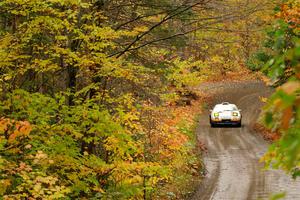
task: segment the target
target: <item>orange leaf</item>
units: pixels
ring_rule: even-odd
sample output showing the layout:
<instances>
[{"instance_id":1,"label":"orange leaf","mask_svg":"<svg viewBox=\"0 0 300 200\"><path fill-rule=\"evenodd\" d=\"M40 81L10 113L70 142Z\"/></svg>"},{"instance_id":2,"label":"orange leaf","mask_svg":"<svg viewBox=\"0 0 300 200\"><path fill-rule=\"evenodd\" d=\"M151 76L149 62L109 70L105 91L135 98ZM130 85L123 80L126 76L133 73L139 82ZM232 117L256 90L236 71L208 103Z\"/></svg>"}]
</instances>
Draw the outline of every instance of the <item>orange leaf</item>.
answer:
<instances>
[{"instance_id":1,"label":"orange leaf","mask_svg":"<svg viewBox=\"0 0 300 200\"><path fill-rule=\"evenodd\" d=\"M284 91L284 92L288 94L292 94L296 92L300 87L300 83L296 81L292 81L294 82L288 82L283 85L280 87L278 88L280 89Z\"/></svg>"},{"instance_id":2,"label":"orange leaf","mask_svg":"<svg viewBox=\"0 0 300 200\"><path fill-rule=\"evenodd\" d=\"M284 130L287 130L288 129L290 124L290 120L292 119L293 115L293 111L292 107L289 107L283 111L282 121L281 126Z\"/></svg>"}]
</instances>

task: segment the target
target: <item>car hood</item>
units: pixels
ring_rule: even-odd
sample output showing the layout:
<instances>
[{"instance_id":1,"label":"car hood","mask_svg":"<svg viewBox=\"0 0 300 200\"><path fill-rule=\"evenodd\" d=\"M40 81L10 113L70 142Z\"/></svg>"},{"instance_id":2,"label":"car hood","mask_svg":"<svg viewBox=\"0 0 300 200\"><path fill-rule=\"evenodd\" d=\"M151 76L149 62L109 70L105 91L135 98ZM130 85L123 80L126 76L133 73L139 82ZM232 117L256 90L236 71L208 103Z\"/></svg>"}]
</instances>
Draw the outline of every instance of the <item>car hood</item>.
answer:
<instances>
[{"instance_id":1,"label":"car hood","mask_svg":"<svg viewBox=\"0 0 300 200\"><path fill-rule=\"evenodd\" d=\"M226 119L231 119L232 115L233 117L233 112L239 113L238 114L238 116L241 116L240 112L236 111L216 111L218 112L214 111L212 113L213 116L213 113L219 113L219 118Z\"/></svg>"},{"instance_id":2,"label":"car hood","mask_svg":"<svg viewBox=\"0 0 300 200\"><path fill-rule=\"evenodd\" d=\"M232 117L232 113L234 112L231 111L221 111L223 112L219 112L219 117L222 118L226 118L230 119Z\"/></svg>"}]
</instances>

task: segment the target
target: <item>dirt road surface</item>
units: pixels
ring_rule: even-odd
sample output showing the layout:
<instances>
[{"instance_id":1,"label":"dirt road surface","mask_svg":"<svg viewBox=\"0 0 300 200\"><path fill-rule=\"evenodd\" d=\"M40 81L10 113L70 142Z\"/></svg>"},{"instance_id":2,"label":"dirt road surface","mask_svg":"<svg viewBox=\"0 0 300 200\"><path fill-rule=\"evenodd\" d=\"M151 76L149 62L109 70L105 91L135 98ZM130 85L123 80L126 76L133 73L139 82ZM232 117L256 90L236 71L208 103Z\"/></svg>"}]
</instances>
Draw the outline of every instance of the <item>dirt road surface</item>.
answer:
<instances>
[{"instance_id":1,"label":"dirt road surface","mask_svg":"<svg viewBox=\"0 0 300 200\"><path fill-rule=\"evenodd\" d=\"M283 172L278 170L271 170L269 171L263 170L263 164L259 163L259 159L267 150L269 144L258 134L251 129L251 125L256 121L260 112L262 104L259 99L259 96L267 96L271 94L271 90L259 81L246 81L241 83L224 83L204 84L198 89L212 94L213 98L212 106L216 103L227 101L234 103L242 110L243 118L243 124L242 128L211 128L209 124L208 111L201 117L197 131L198 139L202 141L206 144L208 151L204 156L204 161L207 168L207 175L202 184L191 199L194 200L249 200L268 199L271 193L287 192L285 199L292 200L300 200L300 180L295 181Z\"/></svg>"}]
</instances>

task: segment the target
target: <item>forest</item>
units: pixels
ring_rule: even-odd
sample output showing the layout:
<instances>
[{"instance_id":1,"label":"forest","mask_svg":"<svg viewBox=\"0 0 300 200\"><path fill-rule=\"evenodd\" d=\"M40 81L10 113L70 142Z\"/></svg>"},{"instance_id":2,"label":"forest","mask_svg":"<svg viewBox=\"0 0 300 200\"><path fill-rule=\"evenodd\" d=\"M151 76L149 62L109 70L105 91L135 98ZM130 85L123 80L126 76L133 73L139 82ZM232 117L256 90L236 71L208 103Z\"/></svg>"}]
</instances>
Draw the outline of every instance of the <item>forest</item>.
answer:
<instances>
[{"instance_id":1,"label":"forest","mask_svg":"<svg viewBox=\"0 0 300 200\"><path fill-rule=\"evenodd\" d=\"M194 133L197 119L203 105L193 103L202 98L192 89L207 80L215 80L234 74L241 77L246 72L250 74L260 72L269 77L269 84L277 88L275 93L268 99L261 120L267 128L282 135L262 159L267 165L285 170L295 177L300 176L300 98L300 2L296 0L283 1L253 0L69 0L0 0L0 199L184 199L201 179L204 169L199 144Z\"/></svg>"}]
</instances>

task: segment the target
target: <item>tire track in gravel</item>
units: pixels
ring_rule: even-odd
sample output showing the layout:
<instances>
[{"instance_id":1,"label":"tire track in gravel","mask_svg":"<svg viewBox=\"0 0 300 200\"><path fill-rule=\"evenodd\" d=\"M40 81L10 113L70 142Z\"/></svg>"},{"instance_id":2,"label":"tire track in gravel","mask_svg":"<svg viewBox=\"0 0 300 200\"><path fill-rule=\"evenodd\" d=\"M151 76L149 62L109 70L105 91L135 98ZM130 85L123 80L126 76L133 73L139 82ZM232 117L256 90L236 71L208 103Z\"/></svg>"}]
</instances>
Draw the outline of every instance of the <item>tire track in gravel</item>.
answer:
<instances>
[{"instance_id":1,"label":"tire track in gravel","mask_svg":"<svg viewBox=\"0 0 300 200\"><path fill-rule=\"evenodd\" d=\"M211 94L214 99L210 107L217 103L228 101L236 104L242 109L243 117L243 124L242 128L210 128L208 117L209 113L207 110L200 120L197 130L197 135L198 139L206 144L208 151L204 156L204 162L208 172L206 177L191 199L194 200L248 200L267 199L270 194L286 191L287 195L285 199L292 200L300 200L300 181L295 181L281 171L275 170L263 171L263 164L259 163L260 157L267 151L268 143L261 138L258 134L253 132L251 125L256 121L261 109L262 104L259 99L259 96L267 96L271 94L272 90L267 87L260 81L247 81L236 83L228 82L204 84L198 89L204 92Z\"/></svg>"}]
</instances>

